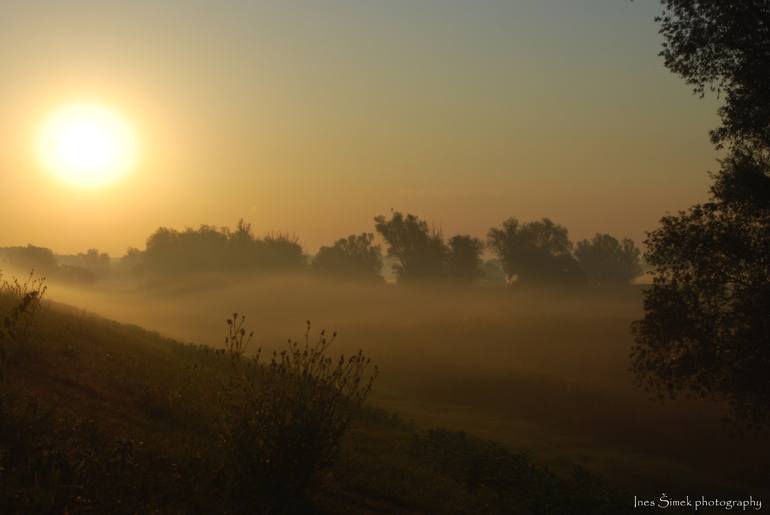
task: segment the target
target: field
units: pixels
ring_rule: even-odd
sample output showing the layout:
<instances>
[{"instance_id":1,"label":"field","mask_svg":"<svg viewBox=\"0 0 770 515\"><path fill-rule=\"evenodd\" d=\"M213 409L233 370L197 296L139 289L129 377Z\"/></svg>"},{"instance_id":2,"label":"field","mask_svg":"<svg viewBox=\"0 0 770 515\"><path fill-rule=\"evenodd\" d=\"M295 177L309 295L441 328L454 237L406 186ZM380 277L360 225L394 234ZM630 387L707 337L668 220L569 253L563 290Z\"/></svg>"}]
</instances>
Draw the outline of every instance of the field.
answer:
<instances>
[{"instance_id":1,"label":"field","mask_svg":"<svg viewBox=\"0 0 770 515\"><path fill-rule=\"evenodd\" d=\"M420 428L439 427L463 431L503 443L510 448L528 450L540 462L565 472L576 462L635 495L658 495L662 492L693 495L760 494L770 482L770 450L766 434L739 433L723 421L726 410L719 402L690 399L660 402L635 386L628 368L629 323L641 314L640 288L599 291L522 291L504 287L454 288L411 288L326 282L302 276L230 282L218 277L207 277L186 285L167 283L140 287L123 283L105 284L86 290L52 284L50 298L111 318L145 327L179 340L221 347L225 319L232 311L247 314L247 326L256 332L254 345L270 350L302 334L307 319L316 327L340 332L334 350L346 353L362 348L382 369L370 403L413 422Z\"/></svg>"}]
</instances>

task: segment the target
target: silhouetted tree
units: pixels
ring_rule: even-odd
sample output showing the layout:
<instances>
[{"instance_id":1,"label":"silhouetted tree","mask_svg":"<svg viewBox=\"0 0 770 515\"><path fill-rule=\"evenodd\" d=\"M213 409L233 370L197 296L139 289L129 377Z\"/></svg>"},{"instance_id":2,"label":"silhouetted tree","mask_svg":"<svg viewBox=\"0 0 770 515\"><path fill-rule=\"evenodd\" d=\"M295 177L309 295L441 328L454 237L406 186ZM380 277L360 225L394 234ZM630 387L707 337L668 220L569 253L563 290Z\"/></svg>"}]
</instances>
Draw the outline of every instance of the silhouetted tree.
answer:
<instances>
[{"instance_id":1,"label":"silhouetted tree","mask_svg":"<svg viewBox=\"0 0 770 515\"><path fill-rule=\"evenodd\" d=\"M296 270L304 268L307 264L307 258L296 236L280 233L276 234L269 234L263 238L255 240L255 263L258 268L267 269Z\"/></svg>"},{"instance_id":2,"label":"silhouetted tree","mask_svg":"<svg viewBox=\"0 0 770 515\"><path fill-rule=\"evenodd\" d=\"M119 264L119 268L132 275L139 275L143 272L144 260L144 253L138 249L133 247L129 247L124 256L120 258Z\"/></svg>"},{"instance_id":3,"label":"silhouetted tree","mask_svg":"<svg viewBox=\"0 0 770 515\"><path fill-rule=\"evenodd\" d=\"M106 253L101 253L96 249L90 249L84 254L82 253L78 255L81 267L90 272L97 277L104 277L110 273L111 263L110 256Z\"/></svg>"},{"instance_id":4,"label":"silhouetted tree","mask_svg":"<svg viewBox=\"0 0 770 515\"><path fill-rule=\"evenodd\" d=\"M2 249L1 255L8 264L16 268L26 270L33 269L41 274L54 275L59 267L54 252L48 248L31 245L22 247L9 247Z\"/></svg>"},{"instance_id":5,"label":"silhouetted tree","mask_svg":"<svg viewBox=\"0 0 770 515\"><path fill-rule=\"evenodd\" d=\"M240 220L234 232L224 228L203 225L196 229L187 229L181 232L166 228L160 228L148 238L147 247L141 260L148 271L171 275L208 271L231 272L245 269L252 270L298 269L306 266L306 259L301 247L295 238L282 234L268 235L261 239L253 237L250 225Z\"/></svg>"},{"instance_id":6,"label":"silhouetted tree","mask_svg":"<svg viewBox=\"0 0 770 515\"><path fill-rule=\"evenodd\" d=\"M546 217L539 221L522 224L515 218L510 218L504 221L501 228L491 228L488 234L488 244L498 256L509 280L521 283L537 283L566 284L580 282L583 276L571 253L572 245L568 237L568 231L564 226L558 225Z\"/></svg>"},{"instance_id":7,"label":"silhouetted tree","mask_svg":"<svg viewBox=\"0 0 770 515\"><path fill-rule=\"evenodd\" d=\"M770 80L770 2L765 0L723 1L665 1L664 15L659 18L666 44L662 53L667 66L702 93L706 87L724 92L725 101L719 112L723 125L710 133L715 144L730 147L711 188L711 201L662 219L661 227L648 235L646 260L654 267L654 284L644 295L645 317L632 325L635 339L631 360L639 380L657 393L674 395L685 392L729 400L738 418L760 424L770 423L770 293Z\"/></svg>"},{"instance_id":8,"label":"silhouetted tree","mask_svg":"<svg viewBox=\"0 0 770 515\"><path fill-rule=\"evenodd\" d=\"M620 242L611 235L597 233L592 240L585 240L578 242L574 253L579 265L589 282L599 285L620 285L627 284L641 274L640 251L631 239L625 238Z\"/></svg>"},{"instance_id":9,"label":"silhouetted tree","mask_svg":"<svg viewBox=\"0 0 770 515\"><path fill-rule=\"evenodd\" d=\"M448 278L461 281L474 281L478 279L483 275L481 254L485 245L479 239L466 235L457 235L448 240L449 250L447 257L446 269Z\"/></svg>"},{"instance_id":10,"label":"silhouetted tree","mask_svg":"<svg viewBox=\"0 0 770 515\"><path fill-rule=\"evenodd\" d=\"M382 215L375 217L375 225L377 232L381 234L388 245L387 255L394 258L398 261L393 268L400 282L406 282L443 278L448 250L440 234L429 229L426 222L411 214L404 215L399 212L394 212L389 220Z\"/></svg>"},{"instance_id":11,"label":"silhouetted tree","mask_svg":"<svg viewBox=\"0 0 770 515\"><path fill-rule=\"evenodd\" d=\"M372 244L374 236L370 233L363 233L359 235L353 235L337 240L333 246L325 246L321 247L313 260L312 265L313 270L321 274L338 277L375 280L382 280L381 272L383 264L383 260L380 247Z\"/></svg>"},{"instance_id":12,"label":"silhouetted tree","mask_svg":"<svg viewBox=\"0 0 770 515\"><path fill-rule=\"evenodd\" d=\"M702 95L707 88L723 94L725 101L719 112L723 125L711 132L713 143L740 143L759 144L766 148L770 147L770 49L770 3L766 0L664 0L664 13L656 19L661 23L660 32L665 41L661 54L668 68L694 87L695 92Z\"/></svg>"}]
</instances>

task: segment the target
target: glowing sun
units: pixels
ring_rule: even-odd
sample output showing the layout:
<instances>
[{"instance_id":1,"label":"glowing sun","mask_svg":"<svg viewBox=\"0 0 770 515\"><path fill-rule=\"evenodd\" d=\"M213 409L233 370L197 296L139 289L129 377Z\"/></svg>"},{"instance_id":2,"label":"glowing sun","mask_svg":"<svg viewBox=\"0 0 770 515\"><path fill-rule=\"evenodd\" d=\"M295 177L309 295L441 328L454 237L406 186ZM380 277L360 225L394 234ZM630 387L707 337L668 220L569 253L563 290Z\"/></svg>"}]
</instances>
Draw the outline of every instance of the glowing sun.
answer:
<instances>
[{"instance_id":1,"label":"glowing sun","mask_svg":"<svg viewBox=\"0 0 770 515\"><path fill-rule=\"evenodd\" d=\"M113 111L103 106L87 104L79 104L62 108L51 115L44 124L41 134L40 149L41 158L47 169L61 179L76 186L87 187L96 187L108 185L121 177L135 165L137 147L133 131L127 122Z\"/></svg>"}]
</instances>

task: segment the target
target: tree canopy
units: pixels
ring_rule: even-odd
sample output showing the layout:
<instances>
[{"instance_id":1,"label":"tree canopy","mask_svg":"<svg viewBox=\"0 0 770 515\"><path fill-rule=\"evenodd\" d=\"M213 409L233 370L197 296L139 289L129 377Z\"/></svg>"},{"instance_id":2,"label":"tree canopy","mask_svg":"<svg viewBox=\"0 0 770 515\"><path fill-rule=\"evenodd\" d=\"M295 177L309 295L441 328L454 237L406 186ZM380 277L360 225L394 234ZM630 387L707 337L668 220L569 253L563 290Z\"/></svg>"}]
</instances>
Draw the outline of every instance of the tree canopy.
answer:
<instances>
[{"instance_id":1,"label":"tree canopy","mask_svg":"<svg viewBox=\"0 0 770 515\"><path fill-rule=\"evenodd\" d=\"M394 270L399 280L408 282L440 279L443 275L448 250L440 233L429 229L427 222L411 214L404 215L399 212L393 212L389 220L382 215L375 217L375 228L388 245L387 254L397 260Z\"/></svg>"},{"instance_id":2,"label":"tree canopy","mask_svg":"<svg viewBox=\"0 0 770 515\"><path fill-rule=\"evenodd\" d=\"M685 79L701 95L707 88L723 94L725 100L719 112L723 125L711 132L714 143L747 143L770 147L770 44L770 2L763 0L663 0L664 12L657 19L660 23L660 32L665 42L661 53L668 68Z\"/></svg>"},{"instance_id":3,"label":"tree canopy","mask_svg":"<svg viewBox=\"0 0 770 515\"><path fill-rule=\"evenodd\" d=\"M641 251L637 248L632 240L625 238L620 242L610 234L597 234L590 240L585 240L578 242L574 254L581 269L590 283L600 285L620 285L627 284L641 274L641 264L640 259Z\"/></svg>"},{"instance_id":4,"label":"tree canopy","mask_svg":"<svg viewBox=\"0 0 770 515\"><path fill-rule=\"evenodd\" d=\"M207 225L203 225L196 229L187 229L183 231L162 227L157 230L148 238L146 248L141 258L143 268L150 273L159 273L173 275L196 272L230 272L248 270L298 269L304 267L306 259L298 242L286 235L268 235L262 238L254 237L250 225L240 220L234 231Z\"/></svg>"},{"instance_id":5,"label":"tree canopy","mask_svg":"<svg viewBox=\"0 0 770 515\"><path fill-rule=\"evenodd\" d=\"M582 281L582 273L572 254L572 246L566 227L556 224L546 217L539 221L522 224L515 218L509 218L503 222L501 228L491 228L488 234L488 245L497 255L509 280L527 284L566 284Z\"/></svg>"},{"instance_id":6,"label":"tree canopy","mask_svg":"<svg viewBox=\"0 0 770 515\"><path fill-rule=\"evenodd\" d=\"M381 272L383 264L382 254L379 245L373 245L374 234L368 233L363 233L358 235L352 235L338 240L331 246L322 246L313 260L312 265L313 270L321 274L337 277L363 279L382 280Z\"/></svg>"},{"instance_id":7,"label":"tree canopy","mask_svg":"<svg viewBox=\"0 0 770 515\"><path fill-rule=\"evenodd\" d=\"M710 133L714 143L729 150L714 178L709 201L663 218L660 227L648 235L646 260L654 267L654 285L644 293L644 318L633 324L635 342L632 352L632 365L640 382L658 393L672 395L688 393L725 399L732 405L736 421L770 425L770 317L770 127L770 2L757 0L725 1L666 0L664 13L659 19L665 42L663 53L666 65L702 93L706 87L724 92L724 102L719 112L723 124Z\"/></svg>"},{"instance_id":8,"label":"tree canopy","mask_svg":"<svg viewBox=\"0 0 770 515\"><path fill-rule=\"evenodd\" d=\"M484 276L482 254L484 247L483 241L469 235L458 235L451 237L448 243L449 250L447 255L446 272L449 279L458 281L469 282L474 281Z\"/></svg>"}]
</instances>

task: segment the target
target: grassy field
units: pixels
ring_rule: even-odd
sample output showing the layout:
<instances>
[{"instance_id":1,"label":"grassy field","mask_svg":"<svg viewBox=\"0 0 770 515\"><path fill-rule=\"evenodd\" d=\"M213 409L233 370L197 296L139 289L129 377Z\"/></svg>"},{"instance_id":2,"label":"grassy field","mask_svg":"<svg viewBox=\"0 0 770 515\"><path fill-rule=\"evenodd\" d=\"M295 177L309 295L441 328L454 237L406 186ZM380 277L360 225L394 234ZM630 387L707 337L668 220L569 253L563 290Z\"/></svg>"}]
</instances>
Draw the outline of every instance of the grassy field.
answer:
<instances>
[{"instance_id":1,"label":"grassy field","mask_svg":"<svg viewBox=\"0 0 770 515\"><path fill-rule=\"evenodd\" d=\"M345 352L362 348L382 369L371 402L425 427L437 426L466 431L517 448L529 449L540 459L554 466L576 462L611 478L630 490L650 494L673 490L684 493L732 491L750 493L770 483L770 449L766 434L737 434L724 422L725 408L717 402L697 400L656 401L635 386L627 365L631 342L629 323L641 315L640 288L597 292L517 291L506 288L453 288L409 289L385 286L328 283L299 276L232 284L213 278L188 289L169 284L151 289L122 289L110 285L88 292L61 288L58 298L117 319L137 323L182 340L221 346L222 313L237 311L247 313L249 326L257 332L257 344L270 349L301 330L306 318L316 326L339 330L338 349Z\"/></svg>"},{"instance_id":2,"label":"grassy field","mask_svg":"<svg viewBox=\"0 0 770 515\"><path fill-rule=\"evenodd\" d=\"M737 434L721 421L725 409L718 402L688 401L658 403L634 387L626 365L630 342L627 325L640 311L639 290L564 293L512 291L507 289L416 289L324 283L302 277L231 285L215 280L198 288L158 287L149 289L109 283L87 291L52 284L47 296L79 308L53 303L42 311L33 344L12 349L8 368L9 388L15 398L33 397L45 409L61 413L64 427L84 428L67 437L76 441L84 434L96 434L110 456L120 444L130 449L132 467L112 475L101 490L122 501L109 509L128 512L186 513L235 512L216 480L218 456L203 388L190 372L202 363L216 364L226 357L186 341L221 349L228 312L247 312L247 325L256 332L252 348L283 349L287 337L301 337L306 319L340 333L331 353L364 350L382 369L366 411L355 419L334 466L319 477L307 504L292 508L298 512L339 513L623 513L636 495L768 496L770 450L766 434ZM123 325L95 313L137 325ZM118 480L134 490L115 487Z\"/></svg>"}]
</instances>

